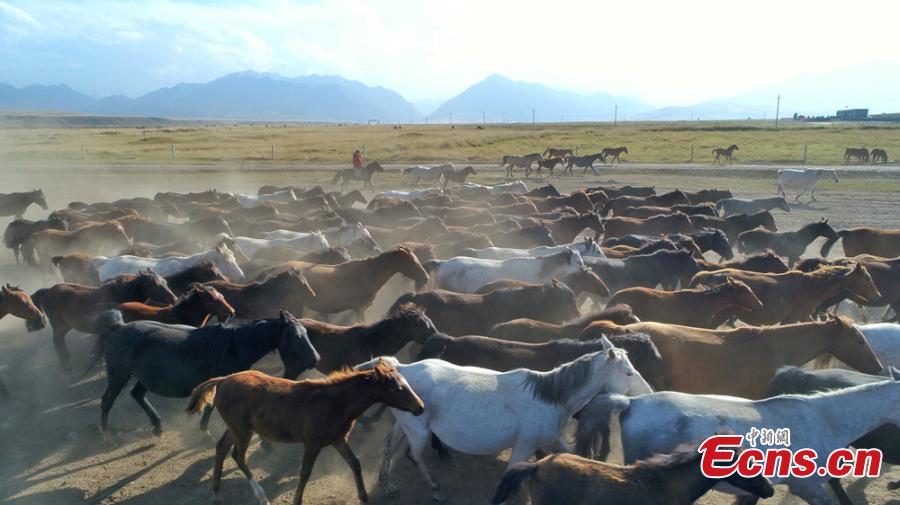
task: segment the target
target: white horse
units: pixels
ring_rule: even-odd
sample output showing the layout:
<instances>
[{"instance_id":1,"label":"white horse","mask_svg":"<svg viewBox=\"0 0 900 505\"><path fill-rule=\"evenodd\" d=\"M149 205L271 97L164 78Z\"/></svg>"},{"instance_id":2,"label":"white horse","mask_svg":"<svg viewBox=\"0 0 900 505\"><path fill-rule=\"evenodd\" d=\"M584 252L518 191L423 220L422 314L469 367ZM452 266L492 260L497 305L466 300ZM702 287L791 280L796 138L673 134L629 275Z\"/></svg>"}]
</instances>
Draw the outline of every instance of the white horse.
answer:
<instances>
[{"instance_id":1,"label":"white horse","mask_svg":"<svg viewBox=\"0 0 900 505\"><path fill-rule=\"evenodd\" d=\"M778 170L778 194L783 197L786 197L785 188L803 189L796 197L795 200L799 201L799 198L808 191L810 192L812 201L816 201L815 194L815 190L817 181L822 178L828 176L833 179L834 183L840 182L835 169L829 169L808 168L803 170L793 169L786 169Z\"/></svg>"},{"instance_id":2,"label":"white horse","mask_svg":"<svg viewBox=\"0 0 900 505\"><path fill-rule=\"evenodd\" d=\"M109 258L100 256L92 259L91 264L98 272L101 283L122 274L136 274L141 271L149 268L164 277L178 273L186 269L204 262L211 262L220 269L225 276L234 281L244 280L244 274L237 262L233 252L224 245L220 245L211 250L184 257L173 257L158 259L126 255Z\"/></svg>"},{"instance_id":3,"label":"white horse","mask_svg":"<svg viewBox=\"0 0 900 505\"><path fill-rule=\"evenodd\" d=\"M742 435L754 429L789 429L791 449L807 448L815 450L819 458L818 465L824 464L824 458L836 449L847 447L853 441L885 423L900 424L900 376L891 380L807 396L799 395L784 395L757 401L728 396L698 395L667 391L631 398L619 395L603 395L592 400L579 416L578 441L581 447L590 446L596 427L607 429L611 413L619 412L624 459L626 464L657 454L669 453L682 443L695 443L725 430ZM791 493L814 505L837 504L826 487L829 477L814 475L806 478L771 478L773 484L786 484ZM760 443L756 445L763 450L777 447ZM734 487L717 490L734 492Z\"/></svg>"},{"instance_id":4,"label":"white horse","mask_svg":"<svg viewBox=\"0 0 900 505\"><path fill-rule=\"evenodd\" d=\"M493 195L503 193L516 193L520 194L529 192L527 186L523 181L513 181L515 182L504 183L492 186L473 183L465 183L462 188L464 190L468 190L478 192L485 192Z\"/></svg>"},{"instance_id":5,"label":"white horse","mask_svg":"<svg viewBox=\"0 0 900 505\"><path fill-rule=\"evenodd\" d=\"M458 366L441 360L430 359L404 365L391 357L381 358L391 362L425 403L425 410L421 416L408 415L401 411L391 409L396 422L387 440L379 479L389 493L397 491L389 478L392 457L405 438L410 444L410 454L430 486L435 500L443 500L439 485L431 476L423 460L423 450L429 443L432 433L450 448L471 455L495 455L509 448L513 449L507 465L524 461L540 448L559 447L561 433L566 424L592 397L603 392L617 392L627 395L650 393L651 388L635 369L625 353L609 344L604 350L589 354L547 372L519 369L503 373L482 368ZM363 369L373 367L377 359L358 366Z\"/></svg>"},{"instance_id":6,"label":"white horse","mask_svg":"<svg viewBox=\"0 0 900 505\"><path fill-rule=\"evenodd\" d=\"M555 278L559 279L583 269L584 263L581 254L567 246L561 251L544 257L522 257L505 260L495 260L466 257L456 257L446 260L433 260L426 262L424 266L434 280L434 287L462 293L473 293L485 284L504 278L533 283L543 283Z\"/></svg>"},{"instance_id":7,"label":"white horse","mask_svg":"<svg viewBox=\"0 0 900 505\"><path fill-rule=\"evenodd\" d=\"M900 324L892 323L874 323L876 324L855 325L863 334L874 352L883 366L881 375L890 376L889 370L891 366L900 367Z\"/></svg>"},{"instance_id":8,"label":"white horse","mask_svg":"<svg viewBox=\"0 0 900 505\"><path fill-rule=\"evenodd\" d=\"M252 208L257 206L264 202L270 202L274 201L279 202L285 202L298 200L292 188L287 190L274 193L261 195L239 194L235 195L235 197L243 208Z\"/></svg>"},{"instance_id":9,"label":"white horse","mask_svg":"<svg viewBox=\"0 0 900 505\"><path fill-rule=\"evenodd\" d=\"M382 198L391 198L403 200L412 200L420 198L425 198L434 196L438 196L442 194L442 190L438 189L428 189L426 190L415 190L411 191L395 190L386 191L378 194L372 199L375 200Z\"/></svg>"},{"instance_id":10,"label":"white horse","mask_svg":"<svg viewBox=\"0 0 900 505\"><path fill-rule=\"evenodd\" d=\"M361 239L372 238L368 230L360 223L342 226L331 230L326 230L321 232L325 237L329 245L333 247L345 245ZM263 239L295 239L310 235L308 233L286 230L276 230L264 233Z\"/></svg>"},{"instance_id":11,"label":"white horse","mask_svg":"<svg viewBox=\"0 0 900 505\"><path fill-rule=\"evenodd\" d=\"M445 172L453 172L456 170L454 164L450 162L433 167L421 166L416 166L405 169L404 173L418 186L421 181L436 183L440 181Z\"/></svg>"},{"instance_id":12,"label":"white horse","mask_svg":"<svg viewBox=\"0 0 900 505\"><path fill-rule=\"evenodd\" d=\"M583 241L577 241L567 245L549 246L542 246L530 249L526 249L495 247L490 247L482 249L472 250L472 257L481 259L504 260L515 258L528 257L542 257L547 256L561 252L566 248L570 248L576 251L583 257L606 257L596 242L591 238L587 238Z\"/></svg>"},{"instance_id":13,"label":"white horse","mask_svg":"<svg viewBox=\"0 0 900 505\"><path fill-rule=\"evenodd\" d=\"M259 239L247 237L219 237L228 244L234 244L242 252L251 259L258 251L273 247L285 247L297 250L303 252L314 252L329 248L329 243L322 233L316 232L296 232L299 234L291 237L283 238Z\"/></svg>"}]
</instances>

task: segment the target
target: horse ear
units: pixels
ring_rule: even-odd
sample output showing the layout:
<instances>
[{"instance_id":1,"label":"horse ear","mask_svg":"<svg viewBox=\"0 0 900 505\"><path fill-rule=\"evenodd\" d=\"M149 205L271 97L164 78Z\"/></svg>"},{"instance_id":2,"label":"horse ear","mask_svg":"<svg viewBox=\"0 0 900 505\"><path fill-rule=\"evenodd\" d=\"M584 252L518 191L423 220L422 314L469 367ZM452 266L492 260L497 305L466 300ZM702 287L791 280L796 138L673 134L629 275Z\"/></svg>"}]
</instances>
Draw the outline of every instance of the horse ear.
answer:
<instances>
[{"instance_id":1,"label":"horse ear","mask_svg":"<svg viewBox=\"0 0 900 505\"><path fill-rule=\"evenodd\" d=\"M618 359L618 355L615 350L615 349L611 347L607 350L608 356L610 360L616 360Z\"/></svg>"}]
</instances>

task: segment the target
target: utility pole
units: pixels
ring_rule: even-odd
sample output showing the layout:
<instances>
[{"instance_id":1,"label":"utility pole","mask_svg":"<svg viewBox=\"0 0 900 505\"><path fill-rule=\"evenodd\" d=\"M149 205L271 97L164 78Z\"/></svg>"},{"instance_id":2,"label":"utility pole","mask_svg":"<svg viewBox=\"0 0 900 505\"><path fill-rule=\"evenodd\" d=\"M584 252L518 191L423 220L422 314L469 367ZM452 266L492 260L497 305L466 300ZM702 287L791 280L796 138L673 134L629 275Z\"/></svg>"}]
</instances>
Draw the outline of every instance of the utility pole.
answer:
<instances>
[{"instance_id":1,"label":"utility pole","mask_svg":"<svg viewBox=\"0 0 900 505\"><path fill-rule=\"evenodd\" d=\"M776 129L778 126L780 110L780 103L781 97L780 93L777 97L776 108L775 125Z\"/></svg>"},{"instance_id":2,"label":"utility pole","mask_svg":"<svg viewBox=\"0 0 900 505\"><path fill-rule=\"evenodd\" d=\"M615 105L614 112L614 126L617 126L617 114L618 107L619 106Z\"/></svg>"}]
</instances>

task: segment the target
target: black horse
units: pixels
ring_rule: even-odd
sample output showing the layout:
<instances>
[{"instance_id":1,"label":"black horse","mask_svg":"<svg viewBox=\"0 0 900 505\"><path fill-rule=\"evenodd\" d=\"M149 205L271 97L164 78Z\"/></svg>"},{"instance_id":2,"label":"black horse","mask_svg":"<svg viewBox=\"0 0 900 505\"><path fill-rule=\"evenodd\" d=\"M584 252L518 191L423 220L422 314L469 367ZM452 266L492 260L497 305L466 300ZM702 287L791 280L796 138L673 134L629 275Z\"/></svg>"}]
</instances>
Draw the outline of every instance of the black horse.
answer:
<instances>
[{"instance_id":1,"label":"black horse","mask_svg":"<svg viewBox=\"0 0 900 505\"><path fill-rule=\"evenodd\" d=\"M726 235L722 230L713 228L702 228L704 229L686 234L695 242L702 252L712 251L718 254L725 260L729 260L733 258L734 254L732 246ZM677 242L671 235L670 239Z\"/></svg>"},{"instance_id":2,"label":"black horse","mask_svg":"<svg viewBox=\"0 0 900 505\"><path fill-rule=\"evenodd\" d=\"M295 379L302 372L315 366L320 357L309 341L306 330L295 317L283 310L278 318L196 328L145 321L124 323L121 312L111 309L98 318L95 329L97 336L94 362L88 371L101 359L106 359L107 387L101 400L101 430L107 433L109 412L116 398L132 376L137 377L137 381L130 394L149 417L157 435L162 433L161 418L144 396L150 391L164 397L187 398L196 386L208 379L248 370L267 353L277 350L284 365L284 378ZM201 422L201 428L205 431L212 409L206 409Z\"/></svg>"}]
</instances>

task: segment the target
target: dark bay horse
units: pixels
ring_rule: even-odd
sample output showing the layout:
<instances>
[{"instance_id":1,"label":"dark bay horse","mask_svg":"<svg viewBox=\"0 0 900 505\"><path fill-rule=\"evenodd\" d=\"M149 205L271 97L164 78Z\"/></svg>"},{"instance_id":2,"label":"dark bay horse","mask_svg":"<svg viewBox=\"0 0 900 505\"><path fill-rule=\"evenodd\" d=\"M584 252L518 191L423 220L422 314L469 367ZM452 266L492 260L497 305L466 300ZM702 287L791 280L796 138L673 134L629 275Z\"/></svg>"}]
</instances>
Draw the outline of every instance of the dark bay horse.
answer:
<instances>
[{"instance_id":1,"label":"dark bay horse","mask_svg":"<svg viewBox=\"0 0 900 505\"><path fill-rule=\"evenodd\" d=\"M888 157L886 150L880 148L876 148L871 150L871 163L874 164L879 162L883 163L887 163Z\"/></svg>"},{"instance_id":2,"label":"dark bay horse","mask_svg":"<svg viewBox=\"0 0 900 505\"><path fill-rule=\"evenodd\" d=\"M43 210L48 210L48 205L44 194L41 189L36 189L29 192L23 192L4 194L0 192L0 217L9 216L13 216L17 219L21 219L27 208L32 204L38 204Z\"/></svg>"},{"instance_id":3,"label":"dark bay horse","mask_svg":"<svg viewBox=\"0 0 900 505\"><path fill-rule=\"evenodd\" d=\"M737 214L724 217L720 217L701 215L692 215L691 219L694 229L713 228L722 230L733 244L739 235L744 232L758 227L762 227L770 231L778 231L774 218L769 211L764 210L753 214Z\"/></svg>"},{"instance_id":4,"label":"dark bay horse","mask_svg":"<svg viewBox=\"0 0 900 505\"><path fill-rule=\"evenodd\" d=\"M660 250L651 254L630 256L623 259L597 258L591 257L584 258L585 264L595 272L607 285L613 293L623 288L636 286L647 287L654 287L659 284L669 288L674 287L680 280L683 285L687 285L691 277L701 270L691 251L683 250L672 251Z\"/></svg>"},{"instance_id":5,"label":"dark bay horse","mask_svg":"<svg viewBox=\"0 0 900 505\"><path fill-rule=\"evenodd\" d=\"M613 162L620 163L620 155L624 153L628 155L628 149L624 146L613 148L607 147L603 148L601 152L604 158L604 164L606 157L610 159L609 163L612 164Z\"/></svg>"},{"instance_id":6,"label":"dark bay horse","mask_svg":"<svg viewBox=\"0 0 900 505\"><path fill-rule=\"evenodd\" d=\"M331 445L337 451L353 471L358 497L363 502L368 501L359 461L347 443L357 418L371 406L378 403L419 416L424 410L424 404L397 370L380 360L370 371L341 370L324 378L299 381L275 378L256 371L248 371L209 380L198 386L192 393L188 411L196 414L214 404L228 428L217 444L212 480L213 501L219 501L223 463L229 452L249 482L260 505L269 504L263 490L253 477L246 460L246 455L252 435L256 432L264 441L304 444L303 459L293 504L301 505L305 488L321 448Z\"/></svg>"},{"instance_id":7,"label":"dark bay horse","mask_svg":"<svg viewBox=\"0 0 900 505\"><path fill-rule=\"evenodd\" d=\"M852 158L856 158L859 164L869 161L870 154L867 148L846 148L844 155L844 163L848 165Z\"/></svg>"},{"instance_id":8,"label":"dark bay horse","mask_svg":"<svg viewBox=\"0 0 900 505\"><path fill-rule=\"evenodd\" d=\"M94 331L97 335L94 364L103 358L106 362L107 386L101 401L101 430L107 433L109 412L116 398L133 375L138 379L130 394L149 417L156 435L163 433L159 415L145 397L148 391L169 398L185 398L191 395L194 388L210 378L247 370L268 353L277 350L284 365L284 376L294 378L304 371L314 367L319 357L300 322L287 312L282 312L278 318L193 328L181 325L171 325L150 321L124 322L120 311L112 310L104 313L97 320ZM212 409L208 409L201 424L204 431Z\"/></svg>"},{"instance_id":9,"label":"dark bay horse","mask_svg":"<svg viewBox=\"0 0 900 505\"><path fill-rule=\"evenodd\" d=\"M374 190L372 183L372 178L375 172L384 172L384 169L378 161L372 161L362 168L352 168L339 170L331 181L332 185L340 183L340 187L342 191L346 190L350 182L355 180L363 182L363 188L368 188Z\"/></svg>"},{"instance_id":10,"label":"dark bay horse","mask_svg":"<svg viewBox=\"0 0 900 505\"><path fill-rule=\"evenodd\" d=\"M154 272L148 270L134 276L125 276L117 277L97 287L92 287L65 283L38 290L32 296L34 303L44 311L52 329L54 346L62 368L68 372L70 355L65 340L66 334L72 329L88 333L93 332L95 319L92 315L91 309L99 303L122 303L131 301L144 302L152 302L164 305L174 304L177 300L164 279ZM28 322L28 331L35 331L43 328Z\"/></svg>"},{"instance_id":11,"label":"dark bay horse","mask_svg":"<svg viewBox=\"0 0 900 505\"><path fill-rule=\"evenodd\" d=\"M282 309L301 315L305 304L316 297L316 293L309 284L304 276L296 270L290 268L284 271L271 275L261 282L253 282L246 284L233 283L227 280L216 280L204 283L204 285L215 289L223 295L230 305L234 308L236 317L243 319L263 319L276 317Z\"/></svg>"},{"instance_id":12,"label":"dark bay horse","mask_svg":"<svg viewBox=\"0 0 900 505\"><path fill-rule=\"evenodd\" d=\"M597 176L597 172L593 165L598 158L605 165L605 155L601 152L596 153L584 156L575 156L569 155L565 160L565 168L563 173L569 172L571 175L573 166L576 167L583 167L583 176L587 171L589 167L592 170L593 174Z\"/></svg>"}]
</instances>

